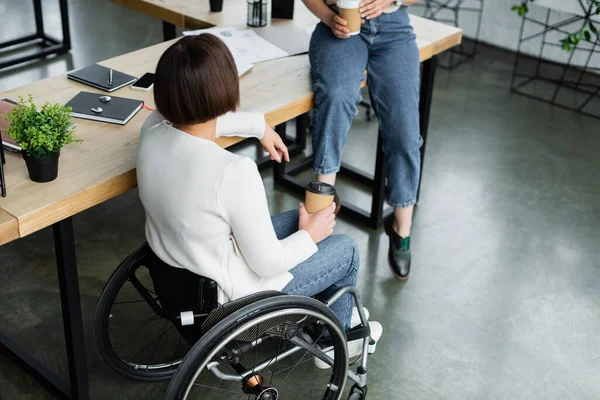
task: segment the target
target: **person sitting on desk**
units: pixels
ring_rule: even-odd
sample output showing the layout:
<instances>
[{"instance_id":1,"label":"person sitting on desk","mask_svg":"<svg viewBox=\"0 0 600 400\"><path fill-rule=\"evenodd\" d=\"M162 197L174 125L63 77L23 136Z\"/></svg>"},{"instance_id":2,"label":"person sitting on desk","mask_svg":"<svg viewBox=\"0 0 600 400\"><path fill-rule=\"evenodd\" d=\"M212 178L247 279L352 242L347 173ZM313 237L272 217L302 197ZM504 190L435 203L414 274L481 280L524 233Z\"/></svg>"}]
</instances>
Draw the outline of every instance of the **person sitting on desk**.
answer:
<instances>
[{"instance_id":1,"label":"person sitting on desk","mask_svg":"<svg viewBox=\"0 0 600 400\"><path fill-rule=\"evenodd\" d=\"M378 119L385 157L388 204L394 208L394 217L385 220L385 231L389 237L388 263L394 276L402 281L408 279L411 265L410 236L420 174L420 149L422 142L419 126L419 89L420 55L406 6L414 4L419 0L363 0L360 4L360 11L363 21L359 33L351 36L345 20L341 18L335 5L337 0L303 0L308 9L321 20L312 34L309 53L312 70L315 108L313 115L313 132L314 170L318 181L334 184L341 165L343 148L354 116L358 113L357 107L361 100L360 86L365 79L365 68L368 72L368 86L372 104Z\"/></svg>"},{"instance_id":2,"label":"person sitting on desk","mask_svg":"<svg viewBox=\"0 0 600 400\"><path fill-rule=\"evenodd\" d=\"M316 296L357 282L359 259L357 246L347 235L333 235L335 223L334 204L317 214L308 214L302 203L298 209L270 217L264 185L255 162L227 151L214 142L218 137L235 136L257 137L276 162L289 161L288 152L280 137L265 122L263 113L234 113L240 101L239 81L234 59L224 43L213 35L203 34L183 38L168 48L159 60L155 76L154 95L157 111L152 113L142 125L137 165L139 195L146 212L146 237L151 248L160 259L174 268L183 268L215 281L218 286L218 301L222 304L260 291L273 290L297 295ZM350 294L346 294L331 307L347 329L352 326L353 302ZM381 336L381 324L371 322L372 338Z\"/></svg>"}]
</instances>

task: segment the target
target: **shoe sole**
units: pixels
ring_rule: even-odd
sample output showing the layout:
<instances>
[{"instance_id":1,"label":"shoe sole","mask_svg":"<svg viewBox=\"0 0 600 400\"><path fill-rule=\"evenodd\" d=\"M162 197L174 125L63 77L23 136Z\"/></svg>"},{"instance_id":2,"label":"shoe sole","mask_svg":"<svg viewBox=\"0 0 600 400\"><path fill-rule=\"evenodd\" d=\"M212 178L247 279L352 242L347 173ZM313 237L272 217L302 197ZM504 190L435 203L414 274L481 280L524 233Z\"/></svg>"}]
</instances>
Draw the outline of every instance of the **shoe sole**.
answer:
<instances>
[{"instance_id":1,"label":"shoe sole","mask_svg":"<svg viewBox=\"0 0 600 400\"><path fill-rule=\"evenodd\" d=\"M388 260L388 266L396 279L402 281L407 281L410 275L402 276L396 273L390 262Z\"/></svg>"}]
</instances>

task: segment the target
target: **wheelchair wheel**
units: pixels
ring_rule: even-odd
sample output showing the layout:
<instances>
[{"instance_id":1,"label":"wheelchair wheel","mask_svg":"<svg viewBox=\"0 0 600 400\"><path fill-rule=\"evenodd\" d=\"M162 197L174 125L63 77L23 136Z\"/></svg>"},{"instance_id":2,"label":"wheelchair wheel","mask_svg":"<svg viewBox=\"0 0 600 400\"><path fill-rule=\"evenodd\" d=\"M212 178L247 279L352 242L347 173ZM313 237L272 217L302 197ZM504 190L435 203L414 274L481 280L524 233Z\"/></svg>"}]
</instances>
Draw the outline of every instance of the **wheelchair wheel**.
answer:
<instances>
[{"instance_id":1,"label":"wheelchair wheel","mask_svg":"<svg viewBox=\"0 0 600 400\"><path fill-rule=\"evenodd\" d=\"M101 295L96 312L94 326L94 335L97 349L104 360L113 370L126 377L143 381L162 381L170 378L191 346L184 340L170 320L163 317L159 299L155 292L147 265L151 252L148 244L144 243L137 248L122 262L109 279Z\"/></svg>"},{"instance_id":2,"label":"wheelchair wheel","mask_svg":"<svg viewBox=\"0 0 600 400\"><path fill-rule=\"evenodd\" d=\"M174 375L164 400L203 399L303 400L313 398L328 400L340 400L347 379L348 357L345 334L335 314L321 302L310 298L295 296L279 296L255 302L224 318L210 329L191 349ZM314 366L313 355L325 356L323 352L333 349L332 369L320 370Z\"/></svg>"}]
</instances>

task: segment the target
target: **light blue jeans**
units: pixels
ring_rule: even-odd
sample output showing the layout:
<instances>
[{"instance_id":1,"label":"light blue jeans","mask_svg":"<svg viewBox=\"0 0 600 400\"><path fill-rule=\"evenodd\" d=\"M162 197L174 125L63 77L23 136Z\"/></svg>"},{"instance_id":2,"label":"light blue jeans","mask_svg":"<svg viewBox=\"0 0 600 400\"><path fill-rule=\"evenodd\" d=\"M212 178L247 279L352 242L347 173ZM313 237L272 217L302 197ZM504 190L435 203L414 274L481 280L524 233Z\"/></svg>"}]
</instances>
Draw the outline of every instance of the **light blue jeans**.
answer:
<instances>
[{"instance_id":1,"label":"light blue jeans","mask_svg":"<svg viewBox=\"0 0 600 400\"><path fill-rule=\"evenodd\" d=\"M290 270L293 278L282 291L288 294L321 298L328 298L339 289L347 285L356 286L358 276L359 260L359 253L355 242L349 237L345 235L332 235L318 244L318 251L307 260ZM298 211L289 211L272 217L272 221L277 237L281 240L298 231ZM335 303L331 307L346 329L350 328L354 300L350 294L345 294Z\"/></svg>"},{"instance_id":2,"label":"light blue jeans","mask_svg":"<svg viewBox=\"0 0 600 400\"><path fill-rule=\"evenodd\" d=\"M314 169L317 174L338 173L341 164L342 152L353 117L358 113L357 107L361 100L360 85L365 79L364 70L368 70L368 86L373 108L378 118L386 161L387 193L388 203L394 207L407 207L415 204L420 170L420 149L422 142L419 126L420 55L405 6L398 11L369 20L362 25L360 34L346 39L337 39L323 22L318 24L311 38L309 54L312 68L315 109L313 113L313 131Z\"/></svg>"}]
</instances>

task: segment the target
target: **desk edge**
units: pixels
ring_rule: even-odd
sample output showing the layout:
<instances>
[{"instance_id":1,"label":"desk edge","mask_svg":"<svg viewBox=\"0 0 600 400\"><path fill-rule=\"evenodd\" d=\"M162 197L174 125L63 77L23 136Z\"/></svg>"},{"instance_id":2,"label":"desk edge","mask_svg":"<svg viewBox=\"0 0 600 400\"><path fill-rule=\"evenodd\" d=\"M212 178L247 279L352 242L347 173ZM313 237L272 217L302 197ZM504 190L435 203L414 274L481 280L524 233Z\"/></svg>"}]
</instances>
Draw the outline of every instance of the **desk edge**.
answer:
<instances>
[{"instance_id":1,"label":"desk edge","mask_svg":"<svg viewBox=\"0 0 600 400\"><path fill-rule=\"evenodd\" d=\"M20 238L18 221L16 217L4 210L0 208L0 215L6 217L6 219L0 226L0 245L3 245Z\"/></svg>"}]
</instances>

